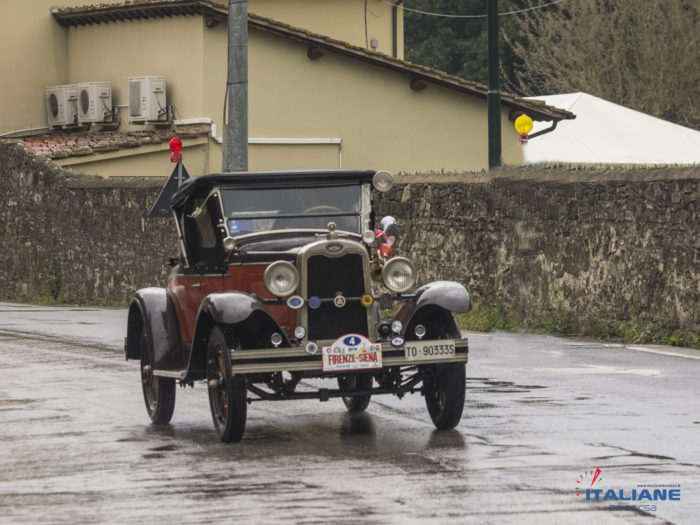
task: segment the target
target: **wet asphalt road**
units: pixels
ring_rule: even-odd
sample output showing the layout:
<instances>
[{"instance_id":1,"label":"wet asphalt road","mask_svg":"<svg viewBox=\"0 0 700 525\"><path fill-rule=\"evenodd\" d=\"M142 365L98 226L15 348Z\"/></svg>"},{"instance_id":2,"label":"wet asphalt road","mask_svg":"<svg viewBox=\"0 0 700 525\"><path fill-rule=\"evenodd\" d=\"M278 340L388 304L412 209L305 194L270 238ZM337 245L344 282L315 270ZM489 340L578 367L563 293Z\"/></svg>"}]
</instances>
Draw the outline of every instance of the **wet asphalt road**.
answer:
<instances>
[{"instance_id":1,"label":"wet asphalt road","mask_svg":"<svg viewBox=\"0 0 700 525\"><path fill-rule=\"evenodd\" d=\"M272 523L282 520L295 523L700 523L700 352L673 348L624 346L542 336L503 334L471 334L465 411L461 424L453 431L435 432L419 394L401 400L387 396L375 397L366 414L350 418L339 400L254 403L250 408L246 433L241 444L226 445L218 442L211 422L205 385L179 390L172 424L160 429L149 424L141 396L138 363L124 361L122 352L126 310L62 307L57 308L0 303L0 523L148 523L157 522L212 523ZM595 502L576 495L577 479L588 483L597 467L601 472L596 488L629 494L640 485L680 486L681 501L635 502L656 505L656 511L608 511L609 502Z\"/></svg>"}]
</instances>

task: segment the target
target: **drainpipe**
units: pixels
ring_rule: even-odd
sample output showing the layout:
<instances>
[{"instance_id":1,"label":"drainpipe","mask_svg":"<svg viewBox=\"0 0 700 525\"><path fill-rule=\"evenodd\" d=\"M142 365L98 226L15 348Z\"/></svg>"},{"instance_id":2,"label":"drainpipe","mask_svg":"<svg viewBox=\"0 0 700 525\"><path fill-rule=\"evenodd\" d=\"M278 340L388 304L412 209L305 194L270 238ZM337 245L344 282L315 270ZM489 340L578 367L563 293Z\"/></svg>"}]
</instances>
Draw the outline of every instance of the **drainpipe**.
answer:
<instances>
[{"instance_id":1,"label":"drainpipe","mask_svg":"<svg viewBox=\"0 0 700 525\"><path fill-rule=\"evenodd\" d=\"M535 133L529 135L527 139L531 139L553 131L555 130L559 121L558 120L554 120L549 128L544 129Z\"/></svg>"},{"instance_id":2,"label":"drainpipe","mask_svg":"<svg viewBox=\"0 0 700 525\"><path fill-rule=\"evenodd\" d=\"M392 5L392 55L394 58L398 58L398 11L399 7L405 0L396 0Z\"/></svg>"}]
</instances>

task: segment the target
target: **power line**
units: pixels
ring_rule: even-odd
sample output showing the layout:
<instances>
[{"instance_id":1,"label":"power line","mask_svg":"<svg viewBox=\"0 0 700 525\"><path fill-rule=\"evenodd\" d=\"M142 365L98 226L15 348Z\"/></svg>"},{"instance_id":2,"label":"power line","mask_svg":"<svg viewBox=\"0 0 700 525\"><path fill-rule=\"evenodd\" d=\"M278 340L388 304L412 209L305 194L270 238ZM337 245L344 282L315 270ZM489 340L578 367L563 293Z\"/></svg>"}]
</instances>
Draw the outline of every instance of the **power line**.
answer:
<instances>
[{"instance_id":1,"label":"power line","mask_svg":"<svg viewBox=\"0 0 700 525\"><path fill-rule=\"evenodd\" d=\"M517 14L529 11L541 9L552 5L560 3L565 0L554 0L554 1L541 5L522 9L514 11L499 13L499 16L505 16L510 15Z\"/></svg>"},{"instance_id":2,"label":"power line","mask_svg":"<svg viewBox=\"0 0 700 525\"><path fill-rule=\"evenodd\" d=\"M423 15L446 18L461 19L475 19L486 18L487 14L477 15L455 15L431 12L405 7L404 5L400 5L398 8L411 12ZM529 11L536 10L560 3L565 0L555 0L548 3L537 6L522 9L513 11L499 13L499 16L504 16L517 14ZM393 6L394 4L386 0L383 2Z\"/></svg>"}]
</instances>

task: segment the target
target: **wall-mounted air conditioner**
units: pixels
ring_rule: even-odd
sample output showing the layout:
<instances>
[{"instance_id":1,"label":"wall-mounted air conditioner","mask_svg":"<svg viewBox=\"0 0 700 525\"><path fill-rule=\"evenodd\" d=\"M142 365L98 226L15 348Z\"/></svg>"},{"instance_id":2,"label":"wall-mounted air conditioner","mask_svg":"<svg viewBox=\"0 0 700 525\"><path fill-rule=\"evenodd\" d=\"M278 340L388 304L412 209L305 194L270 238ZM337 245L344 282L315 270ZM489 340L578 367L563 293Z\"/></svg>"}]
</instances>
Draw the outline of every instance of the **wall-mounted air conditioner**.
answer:
<instances>
[{"instance_id":1,"label":"wall-mounted air conditioner","mask_svg":"<svg viewBox=\"0 0 700 525\"><path fill-rule=\"evenodd\" d=\"M139 123L156 122L160 121L167 122L169 117L166 100L166 88L164 76L146 76L142 77L129 77L128 82L129 104L129 118L131 123Z\"/></svg>"},{"instance_id":2,"label":"wall-mounted air conditioner","mask_svg":"<svg viewBox=\"0 0 700 525\"><path fill-rule=\"evenodd\" d=\"M51 127L76 125L78 122L78 106L77 85L60 85L58 86L48 86L45 90L45 97L47 112L48 125Z\"/></svg>"},{"instance_id":3,"label":"wall-mounted air conditioner","mask_svg":"<svg viewBox=\"0 0 700 525\"><path fill-rule=\"evenodd\" d=\"M77 84L78 100L78 119L80 123L105 123L113 121L112 95L110 82L82 82Z\"/></svg>"}]
</instances>

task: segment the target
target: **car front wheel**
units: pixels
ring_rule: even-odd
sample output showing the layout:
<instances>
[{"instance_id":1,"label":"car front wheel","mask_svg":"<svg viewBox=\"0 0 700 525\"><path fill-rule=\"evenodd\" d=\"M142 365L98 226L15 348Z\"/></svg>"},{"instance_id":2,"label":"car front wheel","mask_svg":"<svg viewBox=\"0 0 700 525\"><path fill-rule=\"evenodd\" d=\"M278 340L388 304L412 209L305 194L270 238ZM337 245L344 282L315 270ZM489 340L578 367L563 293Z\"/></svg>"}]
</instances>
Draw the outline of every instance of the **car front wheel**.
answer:
<instances>
[{"instance_id":1,"label":"car front wheel","mask_svg":"<svg viewBox=\"0 0 700 525\"><path fill-rule=\"evenodd\" d=\"M169 423L173 415L175 403L175 380L171 378L160 377L153 375L153 360L148 349L147 339L145 329L142 329L141 340L141 377L144 400L148 414L153 424L160 425L164 425Z\"/></svg>"},{"instance_id":2,"label":"car front wheel","mask_svg":"<svg viewBox=\"0 0 700 525\"><path fill-rule=\"evenodd\" d=\"M209 399L213 421L221 441L227 443L240 441L245 429L247 414L246 383L245 375L233 375L231 368L230 347L222 330L219 326L214 326L209 337L207 352L207 379ZM238 346L234 342L231 346Z\"/></svg>"},{"instance_id":3,"label":"car front wheel","mask_svg":"<svg viewBox=\"0 0 700 525\"><path fill-rule=\"evenodd\" d=\"M442 430L451 429L457 426L461 418L465 402L465 364L458 363L432 365L427 371L428 375L424 381L424 392L426 405L431 418L436 428Z\"/></svg>"}]
</instances>

